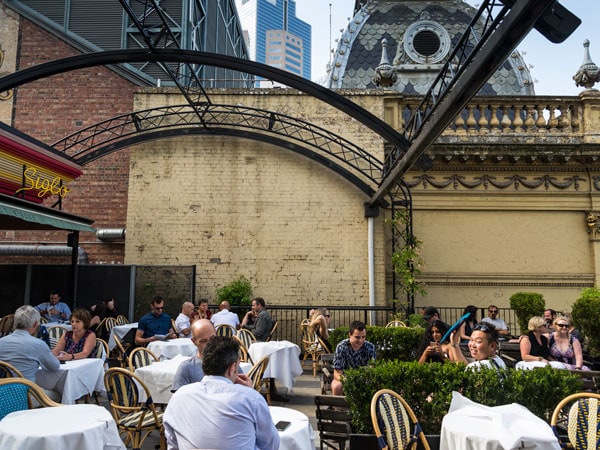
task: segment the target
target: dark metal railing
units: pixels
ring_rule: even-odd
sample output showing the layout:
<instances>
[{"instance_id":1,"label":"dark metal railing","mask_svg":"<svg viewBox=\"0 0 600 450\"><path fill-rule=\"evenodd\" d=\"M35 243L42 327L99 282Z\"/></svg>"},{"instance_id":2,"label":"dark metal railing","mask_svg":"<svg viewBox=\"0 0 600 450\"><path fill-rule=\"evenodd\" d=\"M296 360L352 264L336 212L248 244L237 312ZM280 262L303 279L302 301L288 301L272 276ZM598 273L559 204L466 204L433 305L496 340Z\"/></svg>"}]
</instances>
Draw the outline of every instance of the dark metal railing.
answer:
<instances>
[{"instance_id":1,"label":"dark metal railing","mask_svg":"<svg viewBox=\"0 0 600 450\"><path fill-rule=\"evenodd\" d=\"M347 326L354 320L359 320L373 326L384 326L392 320L392 315L398 312L391 307L340 306L327 307L331 315L330 329L334 329L338 327ZM274 336L274 340L287 340L295 343L302 348L300 329L301 320L308 318L311 307L296 307L271 305L267 308L271 315L278 323L278 327ZM498 308L499 312L497 317L501 318L508 324L510 335L519 335L519 330L515 313L509 308ZM463 315L464 307L438 307L441 320L451 325ZM250 308L246 306L233 306L231 311L238 314L241 319ZM480 308L476 319L480 321L487 316L487 307ZM217 312L217 306L210 306L211 311ZM417 308L417 312L421 312L421 308Z\"/></svg>"}]
</instances>

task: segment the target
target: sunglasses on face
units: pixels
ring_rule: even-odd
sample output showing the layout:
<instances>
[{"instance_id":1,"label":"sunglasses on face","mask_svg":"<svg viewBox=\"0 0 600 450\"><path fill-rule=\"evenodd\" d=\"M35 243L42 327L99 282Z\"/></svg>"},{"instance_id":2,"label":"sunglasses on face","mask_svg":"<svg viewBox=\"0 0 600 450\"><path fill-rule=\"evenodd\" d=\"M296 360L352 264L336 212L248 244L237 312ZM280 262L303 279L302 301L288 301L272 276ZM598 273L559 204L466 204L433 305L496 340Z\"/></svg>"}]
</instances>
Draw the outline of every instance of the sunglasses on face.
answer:
<instances>
[{"instance_id":1,"label":"sunglasses on face","mask_svg":"<svg viewBox=\"0 0 600 450\"><path fill-rule=\"evenodd\" d=\"M498 310L489 310L489 313L498 313Z\"/></svg>"},{"instance_id":2,"label":"sunglasses on face","mask_svg":"<svg viewBox=\"0 0 600 450\"><path fill-rule=\"evenodd\" d=\"M567 328L570 326L567 324L557 324L558 327L563 328Z\"/></svg>"},{"instance_id":3,"label":"sunglasses on face","mask_svg":"<svg viewBox=\"0 0 600 450\"><path fill-rule=\"evenodd\" d=\"M487 325L483 324L478 324L473 327L473 331L479 331L486 332L490 331L490 329Z\"/></svg>"}]
</instances>

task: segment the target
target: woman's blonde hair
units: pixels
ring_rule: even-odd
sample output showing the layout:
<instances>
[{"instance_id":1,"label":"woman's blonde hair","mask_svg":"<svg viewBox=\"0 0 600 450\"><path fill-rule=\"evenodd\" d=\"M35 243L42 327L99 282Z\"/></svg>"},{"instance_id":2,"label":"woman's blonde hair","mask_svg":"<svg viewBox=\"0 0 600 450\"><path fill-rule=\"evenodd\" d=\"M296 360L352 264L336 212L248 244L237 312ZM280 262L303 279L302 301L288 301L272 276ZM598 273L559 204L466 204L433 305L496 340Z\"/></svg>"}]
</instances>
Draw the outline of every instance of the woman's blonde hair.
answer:
<instances>
[{"instance_id":1,"label":"woman's blonde hair","mask_svg":"<svg viewBox=\"0 0 600 450\"><path fill-rule=\"evenodd\" d=\"M553 324L553 325L557 325L555 324L560 320L567 322L567 325L571 326L571 322L570 318L565 315L559 315L554 319Z\"/></svg>"},{"instance_id":2,"label":"woman's blonde hair","mask_svg":"<svg viewBox=\"0 0 600 450\"><path fill-rule=\"evenodd\" d=\"M311 331L311 333L314 333L316 328L320 326L322 316L326 316L327 312L327 309L322 307L316 309L311 317L311 319L309 327Z\"/></svg>"},{"instance_id":3,"label":"woman's blonde hair","mask_svg":"<svg viewBox=\"0 0 600 450\"><path fill-rule=\"evenodd\" d=\"M528 329L529 331L533 331L537 329L538 327L542 326L546 326L546 322L544 318L540 316L534 316L529 320L528 325Z\"/></svg>"}]
</instances>

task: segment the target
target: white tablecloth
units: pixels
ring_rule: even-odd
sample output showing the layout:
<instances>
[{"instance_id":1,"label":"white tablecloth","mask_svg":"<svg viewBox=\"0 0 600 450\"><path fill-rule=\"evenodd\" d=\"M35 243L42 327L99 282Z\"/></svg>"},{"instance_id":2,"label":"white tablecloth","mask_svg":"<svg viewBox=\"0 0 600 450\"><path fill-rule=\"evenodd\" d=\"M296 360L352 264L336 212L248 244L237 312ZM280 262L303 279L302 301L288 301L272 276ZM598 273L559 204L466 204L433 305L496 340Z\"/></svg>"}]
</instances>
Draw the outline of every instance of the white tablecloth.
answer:
<instances>
[{"instance_id":1,"label":"white tablecloth","mask_svg":"<svg viewBox=\"0 0 600 450\"><path fill-rule=\"evenodd\" d=\"M174 358L154 363L148 366L142 367L135 370L135 374L142 380L147 387L155 403L168 403L172 395L171 391L176 371L180 364L184 361L189 359L189 356L176 355ZM144 394L140 391L142 401L147 400Z\"/></svg>"},{"instance_id":2,"label":"white tablecloth","mask_svg":"<svg viewBox=\"0 0 600 450\"><path fill-rule=\"evenodd\" d=\"M116 345L114 338L115 333L118 338L122 340L126 333L133 328L137 329L139 323L135 322L127 324L124 325L114 326L111 330L108 342L109 350L113 350Z\"/></svg>"},{"instance_id":3,"label":"white tablecloth","mask_svg":"<svg viewBox=\"0 0 600 450\"><path fill-rule=\"evenodd\" d=\"M274 378L280 381L282 385L286 387L291 394L293 391L294 379L303 372L299 359L300 349L295 343L285 341L256 342L250 346L249 353L255 364L264 356L269 356L269 363L265 371L263 378Z\"/></svg>"},{"instance_id":4,"label":"white tablecloth","mask_svg":"<svg viewBox=\"0 0 600 450\"><path fill-rule=\"evenodd\" d=\"M61 393L62 397L60 403L67 404L74 404L77 399L87 394L91 394L95 391L106 392L103 381L104 369L104 363L103 359L88 358L66 362L60 365L60 370L52 372L41 369L36 373L36 383L46 389Z\"/></svg>"},{"instance_id":5,"label":"white tablecloth","mask_svg":"<svg viewBox=\"0 0 600 450\"><path fill-rule=\"evenodd\" d=\"M269 406L270 413L274 424L280 421L285 421L290 422L289 426L283 431L279 431L280 441L280 445L279 450L315 450L314 439L314 432L307 416L301 412L288 408Z\"/></svg>"},{"instance_id":6,"label":"white tablecloth","mask_svg":"<svg viewBox=\"0 0 600 450\"><path fill-rule=\"evenodd\" d=\"M559 450L560 446L550 426L523 406L518 404L514 404L490 407L473 402L454 391L453 398L449 412L443 419L440 444L440 450L499 450L528 449Z\"/></svg>"},{"instance_id":7,"label":"white tablecloth","mask_svg":"<svg viewBox=\"0 0 600 450\"><path fill-rule=\"evenodd\" d=\"M104 407L86 404L80 404L57 407L50 407L13 412L0 421L0 449L39 450L45 449L60 450L109 450L125 449L112 416Z\"/></svg>"},{"instance_id":8,"label":"white tablecloth","mask_svg":"<svg viewBox=\"0 0 600 450\"><path fill-rule=\"evenodd\" d=\"M171 359L178 355L190 357L197 353L197 348L190 338L179 338L163 341L155 341L148 343L147 348L155 354L160 360Z\"/></svg>"}]
</instances>

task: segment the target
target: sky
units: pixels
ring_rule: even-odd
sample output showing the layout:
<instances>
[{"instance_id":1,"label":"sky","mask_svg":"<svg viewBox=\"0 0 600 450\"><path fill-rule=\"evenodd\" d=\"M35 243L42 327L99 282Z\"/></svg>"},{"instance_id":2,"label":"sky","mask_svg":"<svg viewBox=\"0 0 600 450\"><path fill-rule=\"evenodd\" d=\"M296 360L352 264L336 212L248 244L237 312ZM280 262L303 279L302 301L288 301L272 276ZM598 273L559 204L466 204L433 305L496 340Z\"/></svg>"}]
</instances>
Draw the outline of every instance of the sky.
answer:
<instances>
[{"instance_id":1,"label":"sky","mask_svg":"<svg viewBox=\"0 0 600 450\"><path fill-rule=\"evenodd\" d=\"M584 56L583 41L587 38L590 42L590 52L592 60L600 67L600 11L597 0L560 0L561 4L581 19L582 23L569 38L560 44L553 44L535 30L531 31L517 47L530 69L534 83L536 95L577 95L584 89L576 86L572 78L582 63ZM345 29L353 12L355 0L296 0L297 16L312 25L312 81L319 82L325 79L326 65L331 55L330 48L337 48L336 40L341 36L341 29ZM476 0L468 0L471 5L480 5ZM595 86L600 90L600 82Z\"/></svg>"}]
</instances>

